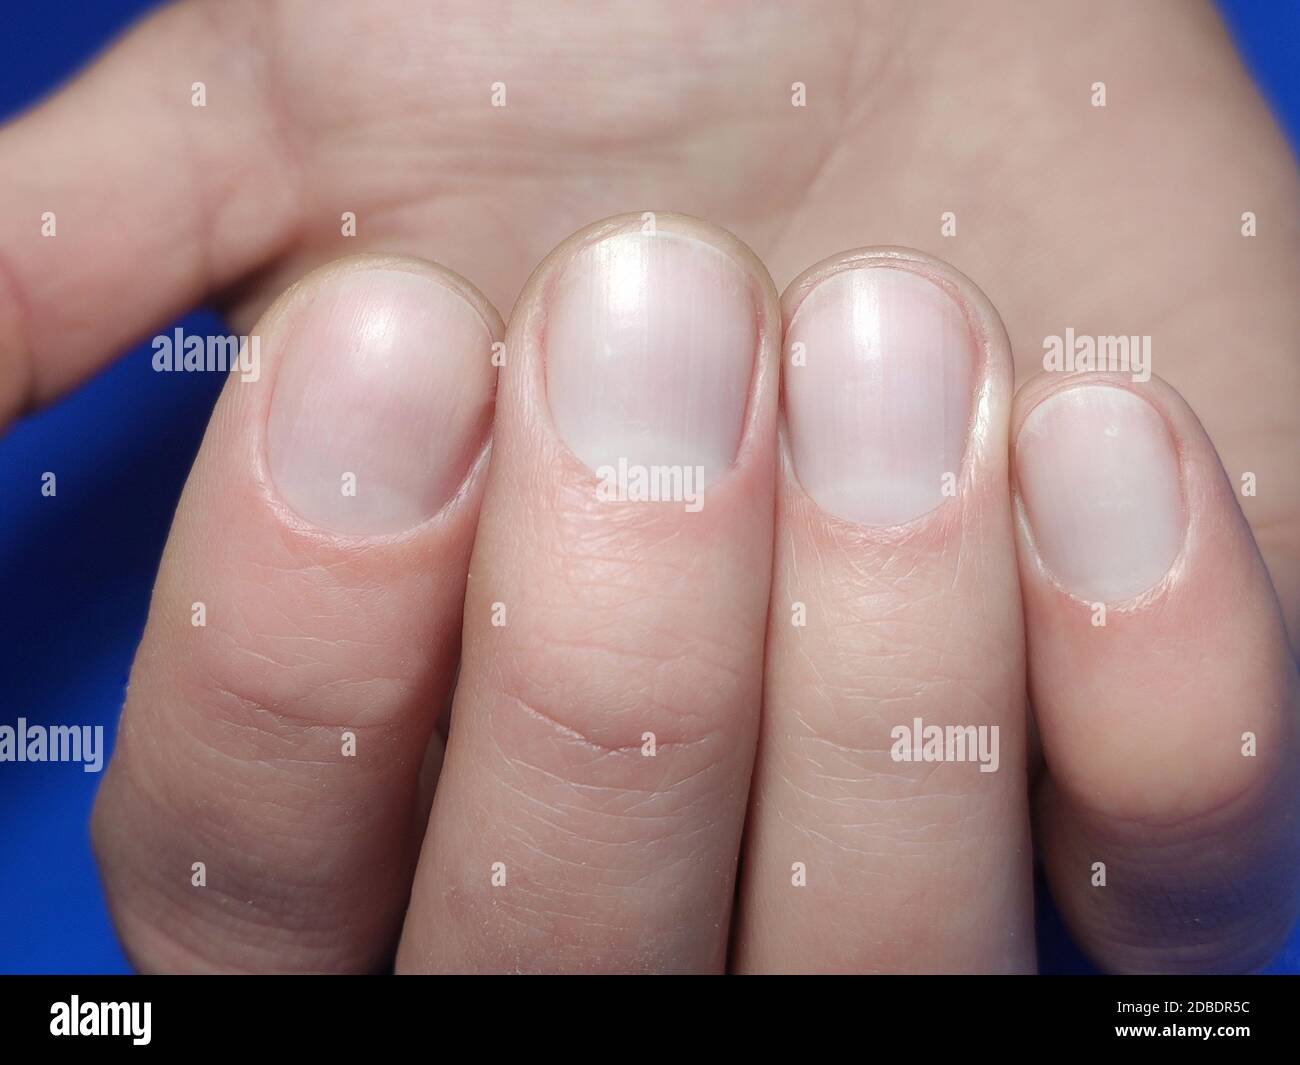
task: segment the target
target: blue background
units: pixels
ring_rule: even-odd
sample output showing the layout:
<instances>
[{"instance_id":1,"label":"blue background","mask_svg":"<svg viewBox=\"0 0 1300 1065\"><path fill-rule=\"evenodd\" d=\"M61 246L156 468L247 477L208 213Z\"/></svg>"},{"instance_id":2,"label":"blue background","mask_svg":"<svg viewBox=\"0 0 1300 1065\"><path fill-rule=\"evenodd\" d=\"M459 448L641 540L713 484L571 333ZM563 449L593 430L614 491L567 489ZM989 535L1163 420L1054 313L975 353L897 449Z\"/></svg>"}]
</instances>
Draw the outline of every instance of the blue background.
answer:
<instances>
[{"instance_id":1,"label":"blue background","mask_svg":"<svg viewBox=\"0 0 1300 1065\"><path fill-rule=\"evenodd\" d=\"M150 368L150 349L141 345L56 406L20 422L0 442L0 683L0 724L25 716L30 722L102 724L111 743L132 657L144 624L153 579L175 505L222 381L222 374L156 375ZM111 929L88 844L87 817L99 777L73 766L0 763L0 972L129 972ZM12 3L0 18L0 118L7 118L53 89L141 12L155 5L147 0ZM1300 3L1226 0L1220 4L1241 50L1294 145L1300 143ZM1040 885L1039 898L1040 959L1046 972L1090 971L1062 929ZM187 333L225 332L221 319L209 310L198 310L181 321ZM1300 972L1299 929L1273 964L1273 972ZM42 471L58 470L58 496L42 499L37 489Z\"/></svg>"}]
</instances>

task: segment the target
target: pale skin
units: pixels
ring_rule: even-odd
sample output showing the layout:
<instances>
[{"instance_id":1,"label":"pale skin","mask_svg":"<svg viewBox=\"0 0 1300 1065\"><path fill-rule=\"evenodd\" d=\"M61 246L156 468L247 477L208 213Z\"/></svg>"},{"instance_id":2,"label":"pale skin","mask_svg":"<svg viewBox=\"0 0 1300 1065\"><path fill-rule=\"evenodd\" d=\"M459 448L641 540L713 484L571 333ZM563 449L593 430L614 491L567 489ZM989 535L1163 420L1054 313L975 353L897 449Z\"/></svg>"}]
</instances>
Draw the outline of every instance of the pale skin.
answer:
<instances>
[{"instance_id":1,"label":"pale skin","mask_svg":"<svg viewBox=\"0 0 1300 1065\"><path fill-rule=\"evenodd\" d=\"M1247 971L1269 962L1298 909L1295 628L1300 621L1298 193L1294 163L1211 10L1198 4L862 4L809 8L636 3L600 19L561 7L377 3L184 3L149 19L67 89L0 132L8 205L0 226L0 419L52 401L124 347L202 298L222 296L236 332L262 336L266 389L227 385L178 509L93 827L109 900L129 957L143 969L171 971L1032 971L1032 838L1072 933L1099 966L1120 971ZM596 507L547 413L540 334L548 283L593 239L640 224L645 209L666 229L713 246L746 274L755 299L755 364L739 453L698 515L652 506ZM511 355L482 397L482 437L457 494L434 518L396 536L334 537L287 509L264 470L268 396L294 310L333 278L374 265L360 251L463 294ZM789 461L782 335L812 283L881 245L952 290L981 337L974 369L986 416L973 420L956 495L906 528L883 530L832 520L809 499ZM1078 381L1040 370L1043 336L1078 332L1151 334L1158 377L1142 389L1177 443L1188 523L1178 562L1154 594L1113 609L1104 628L1047 573L1021 518L1014 444L1034 407ZM883 756L882 724L916 715L1000 725L1000 771L902 766ZM200 596L216 607L197 631L189 607ZM40 237L44 210L58 212L58 239ZM356 732L357 757L338 757L342 731ZM791 83L806 83L808 107L791 107ZM340 237L343 211L356 213L357 237ZM208 887L192 886L192 862L206 863Z\"/></svg>"}]
</instances>

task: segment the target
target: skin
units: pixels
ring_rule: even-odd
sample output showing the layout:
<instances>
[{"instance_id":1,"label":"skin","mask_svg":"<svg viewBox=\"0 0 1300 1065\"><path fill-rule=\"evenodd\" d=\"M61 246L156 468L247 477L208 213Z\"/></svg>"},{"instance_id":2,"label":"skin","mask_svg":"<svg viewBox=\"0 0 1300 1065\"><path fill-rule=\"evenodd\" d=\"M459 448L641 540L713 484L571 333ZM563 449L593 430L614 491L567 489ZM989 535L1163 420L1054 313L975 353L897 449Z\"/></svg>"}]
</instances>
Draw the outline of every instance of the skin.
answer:
<instances>
[{"instance_id":1,"label":"skin","mask_svg":"<svg viewBox=\"0 0 1300 1065\"><path fill-rule=\"evenodd\" d=\"M710 5L634 5L608 21L532 6L376 4L185 3L150 18L72 86L0 132L11 210L0 223L0 418L53 400L122 347L205 296L222 295L236 332L267 336L268 379L274 379L277 328L342 255L363 250L430 260L474 283L485 318L513 305L488 461L475 463L456 502L430 522L361 550L295 522L261 475L264 398L227 388L181 503L93 826L110 902L131 958L144 969L321 970L402 970L712 970L1022 970L1032 967L1030 819L1058 903L1088 953L1114 970L1245 970L1265 964L1296 916L1294 635L1300 618L1300 480L1296 476L1300 250L1290 216L1298 191L1294 164L1210 9L1195 4L860 5L760 8L742 19ZM711 221L659 217L735 257L761 295L760 358L740 457L686 538L670 516L583 508L538 391L540 354L529 345L545 286L603 215L669 208ZM990 403L959 498L895 538L828 523L800 491L783 444L776 353L809 266L877 245L905 245L987 325L983 360ZM1069 379L1034 379L1046 334L1151 334L1155 401L1179 444L1190 529L1177 575L1098 634L1040 564L1021 522L1009 445L1032 406ZM971 795L882 764L865 735L873 708L900 686L946 707L953 689L976 693L1005 729L1004 769ZM782 625L795 583L831 626L794 647ZM191 584L232 608L197 645L186 621ZM358 726L366 759L329 765L320 727ZM483 625L501 585L520 601L503 654ZM1265 757L1225 762L1214 729L1258 732ZM487 894L485 869L495 860L528 871L505 898ZM629 694L624 722L594 680L617 670ZM645 726L668 744L651 766L627 754ZM806 894L787 888L791 854L811 856ZM945 564L974 543L980 562L944 584ZM197 854L219 873L206 893L188 887ZM1106 854L1112 887L1092 889L1088 866ZM205 77L209 108L191 109L183 87ZM944 691L924 648L949 646ZM59 203L58 241L30 222ZM446 761L437 712L455 691ZM745 849L733 930L728 919L743 826ZM635 612L598 594L601 580L629 593ZM810 715L791 721L788 692L809 696ZM358 237L339 237L340 212L357 212ZM790 107L791 82L807 82L808 108ZM814 588L800 584L807 557L822 559ZM508 85L508 107L487 106L495 81ZM1256 496L1235 492L1242 471L1257 474ZM1239 235L1244 210L1257 213L1259 236ZM958 236L940 236L941 212L956 212ZM1107 82L1107 108L1088 104L1096 80ZM443 765L425 836L428 783Z\"/></svg>"}]
</instances>

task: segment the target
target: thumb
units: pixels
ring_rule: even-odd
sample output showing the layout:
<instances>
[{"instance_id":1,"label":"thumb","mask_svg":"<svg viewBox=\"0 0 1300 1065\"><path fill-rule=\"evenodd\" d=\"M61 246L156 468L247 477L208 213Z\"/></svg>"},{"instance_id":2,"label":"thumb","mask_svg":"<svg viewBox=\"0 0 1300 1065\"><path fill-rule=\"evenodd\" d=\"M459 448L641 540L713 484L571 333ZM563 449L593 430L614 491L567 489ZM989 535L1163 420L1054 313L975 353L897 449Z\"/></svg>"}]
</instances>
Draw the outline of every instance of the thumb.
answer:
<instances>
[{"instance_id":1,"label":"thumb","mask_svg":"<svg viewBox=\"0 0 1300 1065\"><path fill-rule=\"evenodd\" d=\"M259 25L247 5L225 5L189 0L147 18L76 79L38 107L0 129L0 165L6 200L0 219L0 428L17 415L55 399L143 334L268 260L293 232L297 215L294 174L265 101L270 89Z\"/></svg>"}]
</instances>

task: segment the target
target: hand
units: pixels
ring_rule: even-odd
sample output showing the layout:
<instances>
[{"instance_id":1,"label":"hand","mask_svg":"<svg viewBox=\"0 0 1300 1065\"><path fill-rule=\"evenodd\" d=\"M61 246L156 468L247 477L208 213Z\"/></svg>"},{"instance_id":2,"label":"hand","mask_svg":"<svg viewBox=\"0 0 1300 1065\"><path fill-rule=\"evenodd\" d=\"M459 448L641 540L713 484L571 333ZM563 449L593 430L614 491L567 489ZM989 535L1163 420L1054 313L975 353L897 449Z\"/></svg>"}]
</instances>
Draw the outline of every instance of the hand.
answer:
<instances>
[{"instance_id":1,"label":"hand","mask_svg":"<svg viewBox=\"0 0 1300 1065\"><path fill-rule=\"evenodd\" d=\"M1031 966L1025 671L1048 770L1034 789L1040 842L1057 901L1087 950L1111 968L1244 968L1264 963L1295 915L1294 666L1283 620L1297 621L1294 364L1296 253L1272 227L1295 199L1294 170L1216 25L1201 11L1042 11L880 6L806 15L779 6L741 21L695 8L630 9L618 24L544 12L190 4L166 12L127 40L90 76L4 132L0 151L18 177L0 244L10 268L0 314L9 410L51 398L128 340L212 290L228 290L236 329L262 337L262 384L229 383L182 502L95 822L106 881L130 953L144 967L365 969L383 964L404 922L401 968L707 968L722 965L741 822L747 826L733 959L737 969L1021 969ZM1010 346L979 290L933 258L860 259L834 304L836 259L786 290L790 342L808 330L808 365L785 360L784 445L777 435L778 317L766 269L723 232L660 213L656 251L599 257L581 236L551 255L513 312L486 468L497 316L545 249L591 216L666 202L740 232L779 281L851 244L907 243L943 254L982 282L1007 319ZM1047 374L1012 399L1011 351L1025 377L1067 327L1082 335L1151 335L1154 367L1198 409L1226 467L1173 387ZM640 448L652 464L701 455L707 476L703 509L596 501L592 465ZM893 761L891 730L923 723L998 726L999 766ZM424 846L419 764L456 673L463 605L465 638L449 745ZM591 361L607 335L682 360L652 379L635 359L599 393ZM543 350L546 289L586 269L562 354ZM267 312L268 298L312 267L358 248L434 258L484 289L408 260L350 261L313 275ZM657 301L640 333L608 307L618 263ZM863 295L894 311L860 336L849 308ZM54 242L30 225L51 198L63 205ZM392 372L369 376L361 323ZM1261 487L1240 516L1235 488L1247 470ZM729 352L700 382L690 352ZM360 466L356 496L332 493L349 466ZM1216 85L1215 109L1191 107L1201 83ZM1258 238L1240 236L1242 210L1262 220ZM207 70L205 109L184 94ZM1101 79L1111 101L1092 108L1087 86ZM792 82L808 84L809 107L790 106ZM358 237L339 237L343 211L356 212ZM865 421L843 397L883 404ZM692 382L701 404L668 403Z\"/></svg>"}]
</instances>

